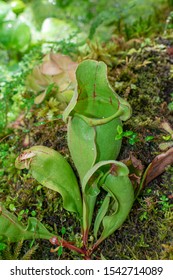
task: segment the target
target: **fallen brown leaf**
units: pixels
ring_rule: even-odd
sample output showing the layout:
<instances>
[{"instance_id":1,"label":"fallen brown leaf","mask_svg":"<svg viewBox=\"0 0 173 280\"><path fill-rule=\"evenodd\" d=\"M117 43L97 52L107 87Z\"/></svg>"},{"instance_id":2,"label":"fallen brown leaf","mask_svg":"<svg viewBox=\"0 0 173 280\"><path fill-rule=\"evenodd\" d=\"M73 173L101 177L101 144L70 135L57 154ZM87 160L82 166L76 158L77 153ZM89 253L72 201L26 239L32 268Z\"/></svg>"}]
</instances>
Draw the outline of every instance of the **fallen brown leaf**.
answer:
<instances>
[{"instance_id":1,"label":"fallen brown leaf","mask_svg":"<svg viewBox=\"0 0 173 280\"><path fill-rule=\"evenodd\" d=\"M140 184L142 175L144 168L141 161L135 157L131 152L129 156L129 157L121 161L128 167L129 171L129 177L131 181L135 191L137 192Z\"/></svg>"},{"instance_id":2,"label":"fallen brown leaf","mask_svg":"<svg viewBox=\"0 0 173 280\"><path fill-rule=\"evenodd\" d=\"M146 170L144 175L145 177L143 181L143 186L147 185L150 182L164 172L166 167L172 164L173 164L173 148L171 148L166 152L161 154L155 157L153 161L151 162Z\"/></svg>"}]
</instances>

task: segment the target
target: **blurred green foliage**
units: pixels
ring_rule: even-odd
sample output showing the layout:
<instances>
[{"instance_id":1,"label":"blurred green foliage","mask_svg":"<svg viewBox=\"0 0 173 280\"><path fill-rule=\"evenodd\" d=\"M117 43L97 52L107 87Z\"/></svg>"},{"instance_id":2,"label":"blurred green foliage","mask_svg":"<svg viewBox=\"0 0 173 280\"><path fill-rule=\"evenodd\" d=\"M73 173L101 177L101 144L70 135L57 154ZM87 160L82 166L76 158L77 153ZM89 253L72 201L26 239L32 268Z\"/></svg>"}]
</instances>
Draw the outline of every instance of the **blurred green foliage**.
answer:
<instances>
[{"instance_id":1,"label":"blurred green foliage","mask_svg":"<svg viewBox=\"0 0 173 280\"><path fill-rule=\"evenodd\" d=\"M123 37L127 40L133 38L146 37L155 34L164 32L166 24L166 20L170 13L173 4L171 0L124 0L120 1L116 0L85 0L81 1L71 0L12 0L6 1L0 0L0 112L0 136L4 133L3 131L8 125L12 121L18 116L21 111L28 111L31 107L33 103L33 96L25 90L25 78L35 65L39 63L45 53L52 51L61 53L72 56L87 47L86 41L97 42L100 44L106 44L119 37Z\"/></svg>"}]
</instances>

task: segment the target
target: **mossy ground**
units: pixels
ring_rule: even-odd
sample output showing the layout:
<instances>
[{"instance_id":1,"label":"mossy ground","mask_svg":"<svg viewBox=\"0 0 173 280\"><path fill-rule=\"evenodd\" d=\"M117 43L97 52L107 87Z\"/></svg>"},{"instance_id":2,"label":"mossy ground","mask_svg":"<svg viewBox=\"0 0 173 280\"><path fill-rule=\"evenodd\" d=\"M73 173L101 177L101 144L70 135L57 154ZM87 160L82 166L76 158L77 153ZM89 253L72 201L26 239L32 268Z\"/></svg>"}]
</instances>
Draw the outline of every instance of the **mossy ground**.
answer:
<instances>
[{"instance_id":1,"label":"mossy ground","mask_svg":"<svg viewBox=\"0 0 173 280\"><path fill-rule=\"evenodd\" d=\"M162 122L167 121L173 128L173 113L168 105L172 102L173 84L172 70L173 58L167 48L172 45L173 41L160 38L152 42L144 44L132 42L130 48L127 45L122 53L107 47L102 58L109 57L109 79L113 87L119 95L127 99L131 105L133 110L132 116L124 125L124 131L132 130L135 134L135 140L131 143L129 138L124 138L119 160L127 158L131 152L139 159L146 168L155 156L162 152L159 147L160 143L170 140L170 134L160 127ZM26 171L19 171L14 168L14 161L18 154L27 146L44 145L57 150L71 162L66 140L66 127L61 120L48 121L38 126L33 125L38 122L33 106L30 118L25 120L24 129L16 129L2 141L0 145L6 145L6 152L1 167L4 171L1 181L1 187L0 200L25 223L28 216L36 216L49 229L69 240L77 242L81 241L79 222L76 217L63 209L61 197L56 193L40 186ZM173 167L168 167L166 171L142 190L133 207L128 218L123 226L102 243L94 254L92 259L100 259L101 254L107 259L173 259L173 176ZM32 259L81 259L79 255L64 249L61 257L56 253L50 253L51 244L47 241L37 240L33 243L39 245ZM25 241L21 250L21 256L29 249L31 242ZM95 56L99 59L94 51L89 56ZM152 139L146 140L149 135ZM12 251L14 245L10 245Z\"/></svg>"}]
</instances>

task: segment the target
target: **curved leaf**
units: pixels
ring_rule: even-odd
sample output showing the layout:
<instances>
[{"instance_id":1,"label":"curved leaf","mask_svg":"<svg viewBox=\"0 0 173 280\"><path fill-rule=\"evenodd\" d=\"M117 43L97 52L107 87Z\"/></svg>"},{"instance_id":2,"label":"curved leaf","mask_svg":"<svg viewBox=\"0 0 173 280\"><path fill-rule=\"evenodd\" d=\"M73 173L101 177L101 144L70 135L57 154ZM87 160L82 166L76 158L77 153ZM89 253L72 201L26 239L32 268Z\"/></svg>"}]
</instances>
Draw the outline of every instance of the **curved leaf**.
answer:
<instances>
[{"instance_id":1,"label":"curved leaf","mask_svg":"<svg viewBox=\"0 0 173 280\"><path fill-rule=\"evenodd\" d=\"M22 223L20 223L17 219L17 217L5 209L1 203L0 204L0 237L1 235L3 241L16 242L21 241L19 240L35 239L39 238L44 239L49 239L55 235L51 233L46 229L42 223L35 218L31 216L28 220L28 224L26 228Z\"/></svg>"},{"instance_id":2,"label":"curved leaf","mask_svg":"<svg viewBox=\"0 0 173 280\"><path fill-rule=\"evenodd\" d=\"M78 95L77 89L75 87L74 93L68 105L64 111L63 114L63 121L66 122L69 115L75 106L77 101Z\"/></svg>"},{"instance_id":3,"label":"curved leaf","mask_svg":"<svg viewBox=\"0 0 173 280\"><path fill-rule=\"evenodd\" d=\"M123 119L129 118L131 114L131 109L129 103L124 100L117 95L113 90L110 85L107 78L107 65L103 62L99 62L92 60L86 60L81 63L78 67L76 72L76 76L78 84L78 99L75 107L74 108L75 112L89 118L94 118L101 119L108 118L114 115L117 111L121 111L121 115Z\"/></svg>"},{"instance_id":4,"label":"curved leaf","mask_svg":"<svg viewBox=\"0 0 173 280\"><path fill-rule=\"evenodd\" d=\"M83 204L83 227L84 231L89 229L92 219L96 198L100 191L100 187L104 184L106 178L110 172L114 172L115 169L116 171L117 176L121 176L122 179L124 177L122 176L128 177L128 168L121 162L120 162L113 160L109 160L107 161L102 161L97 163L87 172L82 181Z\"/></svg>"},{"instance_id":5,"label":"curved leaf","mask_svg":"<svg viewBox=\"0 0 173 280\"><path fill-rule=\"evenodd\" d=\"M102 179L100 183L102 184L104 182L105 178L107 175L107 173L114 172L116 171L116 174L118 174L118 176L128 176L129 172L128 168L127 167L124 163L113 160L109 160L107 161L101 161L97 163L87 172L82 181L82 189L83 193L89 192L88 186L88 182L92 180L91 179L96 173L101 174L102 174Z\"/></svg>"},{"instance_id":6,"label":"curved leaf","mask_svg":"<svg viewBox=\"0 0 173 280\"><path fill-rule=\"evenodd\" d=\"M78 101L74 109L77 113L93 118L102 118L108 117L115 113L118 109L118 101L108 83L107 76L107 68L105 63L92 60L86 60L79 65L76 72L76 75L78 83L78 91L79 95L78 97Z\"/></svg>"},{"instance_id":7,"label":"curved leaf","mask_svg":"<svg viewBox=\"0 0 173 280\"><path fill-rule=\"evenodd\" d=\"M82 217L82 204L80 192L77 180L71 167L68 163L63 157L62 155L52 149L42 146L34 146L27 150L26 150L20 155L18 157L15 164L17 168L21 169L26 168L30 169L33 177L41 184L48 188L60 193L63 199L63 205L65 209L69 211L76 212Z\"/></svg>"},{"instance_id":8,"label":"curved leaf","mask_svg":"<svg viewBox=\"0 0 173 280\"><path fill-rule=\"evenodd\" d=\"M110 196L111 195L107 194L97 214L96 218L94 222L94 235L96 239L97 237L98 231L101 223L108 210L109 205L110 201Z\"/></svg>"},{"instance_id":9,"label":"curved leaf","mask_svg":"<svg viewBox=\"0 0 173 280\"><path fill-rule=\"evenodd\" d=\"M106 177L105 181L102 186L102 188L108 192L112 198L113 202L109 205L111 206L109 210L110 214L109 213L104 217L102 221L103 227L103 231L100 237L97 242L98 245L101 242L110 235L122 225L126 219L132 207L134 200L134 190L130 180L128 177L128 173L125 172L129 170L127 168L124 164L123 170L124 168L124 175L118 174L116 169L117 169L115 164L115 174L111 173ZM118 202L118 206L117 208L117 204ZM101 215L100 212L99 215Z\"/></svg>"},{"instance_id":10,"label":"curved leaf","mask_svg":"<svg viewBox=\"0 0 173 280\"><path fill-rule=\"evenodd\" d=\"M116 129L118 125L121 125L121 121L117 118L116 118L109 122L105 124L95 126L91 126L86 123L81 117L81 115L73 115L75 116L69 119L68 126L68 145L72 158L77 169L81 180L82 180L85 175L88 171L96 162L108 160L112 160L116 159L120 151L121 145L122 140L115 140L116 133L117 133Z\"/></svg>"},{"instance_id":11,"label":"curved leaf","mask_svg":"<svg viewBox=\"0 0 173 280\"><path fill-rule=\"evenodd\" d=\"M73 111L73 113L78 114L90 125L95 125L109 122L113 119L118 117L122 120L125 120L129 118L131 114L131 108L128 102L123 99L116 94L111 87L108 81L107 76L107 67L105 63L92 60L86 60L80 63L76 71L76 76L78 84L78 88L74 95L74 98L72 99L64 113L64 120L66 120L69 114Z\"/></svg>"}]
</instances>

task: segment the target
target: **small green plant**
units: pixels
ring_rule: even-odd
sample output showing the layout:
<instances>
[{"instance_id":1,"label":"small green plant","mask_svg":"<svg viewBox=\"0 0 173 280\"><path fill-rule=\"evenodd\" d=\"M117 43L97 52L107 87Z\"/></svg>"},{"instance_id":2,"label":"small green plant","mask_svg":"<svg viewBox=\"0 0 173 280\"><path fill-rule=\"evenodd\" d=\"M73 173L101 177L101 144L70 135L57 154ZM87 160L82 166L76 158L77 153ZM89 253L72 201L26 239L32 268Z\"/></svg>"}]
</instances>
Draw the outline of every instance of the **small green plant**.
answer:
<instances>
[{"instance_id":1,"label":"small green plant","mask_svg":"<svg viewBox=\"0 0 173 280\"><path fill-rule=\"evenodd\" d=\"M166 196L164 195L163 194L158 202L158 204L162 205L161 206L161 209L164 211L171 210L169 209L173 207L173 204L170 204L169 202L169 198Z\"/></svg>"},{"instance_id":2,"label":"small green plant","mask_svg":"<svg viewBox=\"0 0 173 280\"><path fill-rule=\"evenodd\" d=\"M4 240L14 241L18 241L22 239L33 239L40 238L49 239L51 243L58 246L58 251L59 257L62 253L62 248L65 247L82 254L85 259L90 259L92 254L97 247L102 242L121 226L126 219L132 207L134 200L134 190L131 182L128 176L129 170L125 164L116 160L120 151L122 139L116 139L116 133L122 132L122 122L129 118L131 114L130 104L116 94L110 86L107 79L107 68L105 63L92 60L86 60L79 65L76 72L76 76L78 87L63 114L64 121L68 121L67 131L68 145L71 155L79 176L79 182L71 167L64 157L56 151L43 146L35 146L28 149L21 153L16 160L16 167L20 169L29 169L32 175L40 184L61 194L63 201L63 207L68 211L76 213L81 225L82 245L79 247L63 239L64 229L61 237L49 232L36 218L30 217L26 228L10 213L1 205L1 211L0 222L2 226L0 229L0 233L4 238ZM93 216L97 199L101 192L105 195L93 222ZM94 238L89 238L90 232Z\"/></svg>"},{"instance_id":3,"label":"small green plant","mask_svg":"<svg viewBox=\"0 0 173 280\"><path fill-rule=\"evenodd\" d=\"M152 141L154 138L154 136L148 135L150 136L146 136L144 140L147 142Z\"/></svg>"},{"instance_id":4,"label":"small green plant","mask_svg":"<svg viewBox=\"0 0 173 280\"><path fill-rule=\"evenodd\" d=\"M139 218L141 222L142 221L143 221L148 219L148 215L147 211L144 211L140 216Z\"/></svg>"},{"instance_id":5,"label":"small green plant","mask_svg":"<svg viewBox=\"0 0 173 280\"><path fill-rule=\"evenodd\" d=\"M137 133L130 130L126 131L123 131L123 130L122 126L118 125L116 129L117 130L115 138L115 140L123 139L121 138L126 137L128 140L129 144L133 145L138 142L139 142L139 139Z\"/></svg>"},{"instance_id":6,"label":"small green plant","mask_svg":"<svg viewBox=\"0 0 173 280\"><path fill-rule=\"evenodd\" d=\"M167 142L163 142L159 144L159 148L162 150L166 150L168 148L173 146L173 141L170 140L173 140L173 130L169 123L165 121L165 122L162 123L161 126L167 134L168 135L164 135L163 134L162 139Z\"/></svg>"},{"instance_id":7,"label":"small green plant","mask_svg":"<svg viewBox=\"0 0 173 280\"><path fill-rule=\"evenodd\" d=\"M7 244L3 243L5 242L0 242L0 252L4 251L7 247Z\"/></svg>"}]
</instances>

